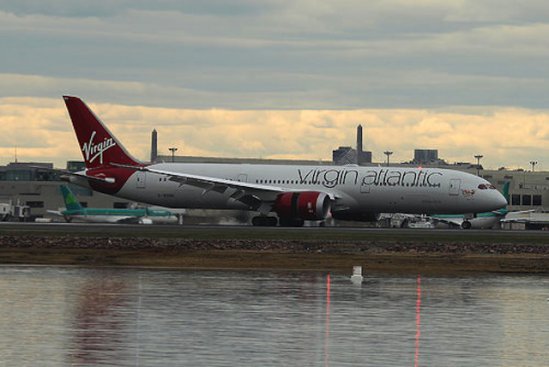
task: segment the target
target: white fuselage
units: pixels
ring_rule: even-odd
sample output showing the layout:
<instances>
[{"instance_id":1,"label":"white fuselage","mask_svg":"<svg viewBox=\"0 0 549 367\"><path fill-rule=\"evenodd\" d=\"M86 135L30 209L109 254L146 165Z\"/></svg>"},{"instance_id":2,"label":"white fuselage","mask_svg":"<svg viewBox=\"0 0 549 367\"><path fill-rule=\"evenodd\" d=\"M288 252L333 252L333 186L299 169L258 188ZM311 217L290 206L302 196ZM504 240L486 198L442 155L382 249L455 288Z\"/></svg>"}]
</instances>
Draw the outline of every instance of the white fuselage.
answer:
<instances>
[{"instance_id":1,"label":"white fuselage","mask_svg":"<svg viewBox=\"0 0 549 367\"><path fill-rule=\"evenodd\" d=\"M281 188L287 191L315 191L327 193L335 201L331 211L346 210L362 212L441 213L471 213L491 211L506 206L506 201L496 189L479 189L480 185L489 183L480 177L458 171L434 168L365 167L353 166L303 166L235 164L206 164L162 163L147 166L152 169L224 179L269 187ZM201 187L171 180L169 176L152 172L136 171L128 179L116 195L128 199L171 208L236 209L250 209L242 202L234 199L238 193L238 188L227 188L216 191L214 185ZM257 195L264 201L275 200L278 193L257 189ZM245 190L253 194L254 188Z\"/></svg>"}]
</instances>

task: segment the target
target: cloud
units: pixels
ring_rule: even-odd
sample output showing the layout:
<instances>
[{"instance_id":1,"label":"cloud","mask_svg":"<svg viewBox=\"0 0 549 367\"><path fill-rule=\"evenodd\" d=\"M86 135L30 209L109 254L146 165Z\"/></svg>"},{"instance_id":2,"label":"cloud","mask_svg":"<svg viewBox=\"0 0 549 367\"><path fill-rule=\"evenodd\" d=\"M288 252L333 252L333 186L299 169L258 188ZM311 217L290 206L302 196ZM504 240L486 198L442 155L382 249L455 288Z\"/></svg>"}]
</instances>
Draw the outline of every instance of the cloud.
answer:
<instances>
[{"instance_id":1,"label":"cloud","mask_svg":"<svg viewBox=\"0 0 549 367\"><path fill-rule=\"evenodd\" d=\"M0 82L8 81L11 88L2 88L0 96L52 97L61 93L75 93L103 102L166 107L252 109L349 109L372 108L430 108L466 105L491 105L546 108L545 93L549 85L547 22L549 10L544 1L533 0L523 4L490 0L435 1L425 0L412 3L402 0L376 1L295 1L275 0L260 2L248 0L226 1L95 1L91 3L63 0L39 1L0 1L0 30L4 36Z\"/></svg>"},{"instance_id":2,"label":"cloud","mask_svg":"<svg viewBox=\"0 0 549 367\"><path fill-rule=\"evenodd\" d=\"M549 155L549 111L493 107L446 110L404 109L308 110L269 110L183 109L120 105L112 103L88 103L94 112L102 119L133 155L146 161L150 153L150 135L153 128L159 132L159 153L169 155L168 147L178 147L178 154L207 156L317 159L330 160L332 150L341 145L354 145L356 141L356 126L360 123L364 128L364 149L373 151L374 160L380 162L384 160L382 152L388 149L394 151L393 161L407 161L412 159L414 149L439 149L439 156L449 161L473 161L474 154L484 154L483 164L488 167L527 167L530 160L539 160L541 169L545 164L542 157ZM4 164L12 160L16 145L20 161L39 161L54 162L57 167L64 167L66 161L82 159L62 99L1 98L0 103L0 123L6 131L0 138L0 155Z\"/></svg>"}]
</instances>

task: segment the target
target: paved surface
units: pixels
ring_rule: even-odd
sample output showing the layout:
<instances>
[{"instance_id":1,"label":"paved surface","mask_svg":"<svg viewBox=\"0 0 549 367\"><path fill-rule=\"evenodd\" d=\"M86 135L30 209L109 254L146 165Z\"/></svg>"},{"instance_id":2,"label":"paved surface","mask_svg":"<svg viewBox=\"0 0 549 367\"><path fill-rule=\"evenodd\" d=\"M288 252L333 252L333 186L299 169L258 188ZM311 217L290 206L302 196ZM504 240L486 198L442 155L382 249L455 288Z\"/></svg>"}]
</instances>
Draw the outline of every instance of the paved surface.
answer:
<instances>
[{"instance_id":1,"label":"paved surface","mask_svg":"<svg viewBox=\"0 0 549 367\"><path fill-rule=\"evenodd\" d=\"M446 229L410 229L347 227L306 227L296 228L211 225L149 225L66 223L16 223L0 222L0 234L7 235L42 234L80 234L104 236L120 236L169 237L215 239L235 238L282 239L300 239L327 240L378 239L387 241L393 239L397 241L410 240L419 241L442 241L533 242L549 242L549 232L543 231L476 230Z\"/></svg>"}]
</instances>

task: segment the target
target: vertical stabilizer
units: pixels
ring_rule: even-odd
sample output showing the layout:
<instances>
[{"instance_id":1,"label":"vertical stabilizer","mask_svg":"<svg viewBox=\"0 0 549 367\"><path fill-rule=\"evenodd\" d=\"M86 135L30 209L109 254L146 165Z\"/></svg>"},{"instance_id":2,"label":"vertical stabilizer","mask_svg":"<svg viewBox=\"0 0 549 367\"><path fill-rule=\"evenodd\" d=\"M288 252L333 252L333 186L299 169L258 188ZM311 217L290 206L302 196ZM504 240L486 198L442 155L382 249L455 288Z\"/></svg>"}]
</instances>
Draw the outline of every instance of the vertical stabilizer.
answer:
<instances>
[{"instance_id":1,"label":"vertical stabilizer","mask_svg":"<svg viewBox=\"0 0 549 367\"><path fill-rule=\"evenodd\" d=\"M64 100L66 104L80 147L87 169L92 169L109 166L112 163L135 166L143 165L139 161L132 157L102 122L88 107L82 100L76 97L68 96L63 96Z\"/></svg>"},{"instance_id":2,"label":"vertical stabilizer","mask_svg":"<svg viewBox=\"0 0 549 367\"><path fill-rule=\"evenodd\" d=\"M505 215L509 212L508 207L510 200L509 192L510 182L508 181L506 181L503 186L502 189L502 194L506 200L507 201L507 205L504 207L498 210L499 214L504 215Z\"/></svg>"},{"instance_id":3,"label":"vertical stabilizer","mask_svg":"<svg viewBox=\"0 0 549 367\"><path fill-rule=\"evenodd\" d=\"M80 203L79 203L74 194L66 185L61 185L60 188L62 194L64 199L66 209L69 210L82 210L84 209Z\"/></svg>"},{"instance_id":4,"label":"vertical stabilizer","mask_svg":"<svg viewBox=\"0 0 549 367\"><path fill-rule=\"evenodd\" d=\"M509 205L510 201L509 193L510 181L506 181L503 186L502 190L502 194L506 200L508 205Z\"/></svg>"}]
</instances>

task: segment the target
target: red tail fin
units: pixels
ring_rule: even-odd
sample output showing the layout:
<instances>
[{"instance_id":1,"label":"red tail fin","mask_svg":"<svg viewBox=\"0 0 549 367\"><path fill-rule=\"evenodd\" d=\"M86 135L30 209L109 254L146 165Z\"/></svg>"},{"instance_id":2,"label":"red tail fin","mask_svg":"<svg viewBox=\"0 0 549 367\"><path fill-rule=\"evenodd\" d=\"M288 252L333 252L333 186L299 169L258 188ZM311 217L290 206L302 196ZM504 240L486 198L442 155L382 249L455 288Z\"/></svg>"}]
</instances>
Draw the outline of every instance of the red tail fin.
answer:
<instances>
[{"instance_id":1,"label":"red tail fin","mask_svg":"<svg viewBox=\"0 0 549 367\"><path fill-rule=\"evenodd\" d=\"M86 168L91 169L109 166L111 163L138 166L143 164L132 157L94 113L88 107L82 100L76 97L68 96L63 96L76 133L85 162Z\"/></svg>"}]
</instances>

